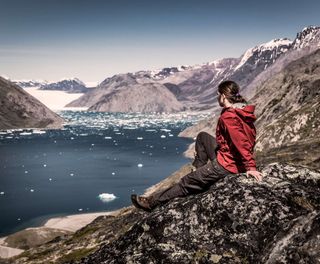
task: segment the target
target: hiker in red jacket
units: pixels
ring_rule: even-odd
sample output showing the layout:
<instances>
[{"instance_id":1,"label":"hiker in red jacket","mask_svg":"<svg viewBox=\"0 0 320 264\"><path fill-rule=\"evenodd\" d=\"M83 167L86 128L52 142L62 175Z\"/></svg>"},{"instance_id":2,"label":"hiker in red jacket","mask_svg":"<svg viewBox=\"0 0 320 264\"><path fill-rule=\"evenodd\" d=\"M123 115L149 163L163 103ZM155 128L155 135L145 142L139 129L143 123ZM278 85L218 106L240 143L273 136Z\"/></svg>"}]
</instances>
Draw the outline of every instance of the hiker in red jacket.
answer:
<instances>
[{"instance_id":1,"label":"hiker in red jacket","mask_svg":"<svg viewBox=\"0 0 320 264\"><path fill-rule=\"evenodd\" d=\"M258 172L256 168L256 163L253 154L256 136L256 130L254 126L255 117L254 112L255 106L247 104L246 100L239 94L239 87L234 81L225 81L219 84L217 94L219 105L223 108L216 127L216 139L205 132L200 132L197 137L195 148L196 152L193 164L196 170L182 177L178 183L163 191L154 194L148 197L140 196L135 194L131 195L131 199L134 206L143 210L149 211L161 204L165 203L174 198L202 192L209 189L209 187L220 179L230 174L245 173L247 177L253 177L258 181L262 181L262 173Z\"/></svg>"}]
</instances>

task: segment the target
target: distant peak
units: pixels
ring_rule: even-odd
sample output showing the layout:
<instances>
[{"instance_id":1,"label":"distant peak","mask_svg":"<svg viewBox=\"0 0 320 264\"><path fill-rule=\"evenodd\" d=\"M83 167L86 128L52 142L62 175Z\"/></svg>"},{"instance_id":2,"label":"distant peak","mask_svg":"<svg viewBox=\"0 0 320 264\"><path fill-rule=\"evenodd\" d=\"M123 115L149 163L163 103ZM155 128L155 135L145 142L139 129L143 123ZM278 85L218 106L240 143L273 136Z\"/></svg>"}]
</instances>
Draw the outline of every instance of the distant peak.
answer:
<instances>
[{"instance_id":1,"label":"distant peak","mask_svg":"<svg viewBox=\"0 0 320 264\"><path fill-rule=\"evenodd\" d=\"M83 82L79 79L77 77L73 77L71 78L63 78L58 81L59 82L67 81L72 82L78 82L76 83L80 84L84 86L86 86L84 82Z\"/></svg>"},{"instance_id":2,"label":"distant peak","mask_svg":"<svg viewBox=\"0 0 320 264\"><path fill-rule=\"evenodd\" d=\"M259 54L265 52L274 51L272 52L276 54L274 56L272 59L276 58L279 54L286 52L292 45L293 41L287 38L277 38L269 41L270 42L263 43L254 47L250 48L242 55L240 63L239 63L235 69L236 70L245 64L250 58L255 57L255 61L261 59L259 58L261 57L254 54Z\"/></svg>"},{"instance_id":3,"label":"distant peak","mask_svg":"<svg viewBox=\"0 0 320 264\"><path fill-rule=\"evenodd\" d=\"M297 33L297 37L296 38L300 39L304 38L308 35L312 34L312 35L316 33L320 32L320 27L318 26L310 26L303 28L303 30L302 31Z\"/></svg>"},{"instance_id":4,"label":"distant peak","mask_svg":"<svg viewBox=\"0 0 320 264\"><path fill-rule=\"evenodd\" d=\"M304 27L302 31L301 30L301 34L303 32L308 32L308 33L312 31L319 30L320 28L319 26L315 26L309 25L311 26Z\"/></svg>"},{"instance_id":5,"label":"distant peak","mask_svg":"<svg viewBox=\"0 0 320 264\"><path fill-rule=\"evenodd\" d=\"M294 49L298 49L306 47L312 45L319 45L320 37L320 27L318 26L310 26L303 28L304 29L300 32L298 32L294 41L293 46Z\"/></svg>"},{"instance_id":6,"label":"distant peak","mask_svg":"<svg viewBox=\"0 0 320 264\"><path fill-rule=\"evenodd\" d=\"M293 43L292 42L290 39L286 38L275 38L277 39L272 39L271 41L261 44L260 45L255 47L257 49L271 49L278 48L280 46L289 46Z\"/></svg>"}]
</instances>

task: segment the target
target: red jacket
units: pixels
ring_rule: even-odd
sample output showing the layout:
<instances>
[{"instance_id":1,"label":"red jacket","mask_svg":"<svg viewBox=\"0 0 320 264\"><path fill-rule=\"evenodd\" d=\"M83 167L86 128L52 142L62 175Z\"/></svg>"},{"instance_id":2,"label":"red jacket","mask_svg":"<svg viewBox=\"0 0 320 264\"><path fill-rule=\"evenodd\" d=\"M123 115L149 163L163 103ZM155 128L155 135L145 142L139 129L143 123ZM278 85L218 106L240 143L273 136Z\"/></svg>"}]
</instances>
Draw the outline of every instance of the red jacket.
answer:
<instances>
[{"instance_id":1,"label":"red jacket","mask_svg":"<svg viewBox=\"0 0 320 264\"><path fill-rule=\"evenodd\" d=\"M256 134L256 130L254 124L253 124L256 119L254 113L255 105L247 105L243 108L235 108L229 107L223 109L219 118L216 130L216 136L217 148L216 150L217 160L224 168L232 173L239 173L251 170L256 170L256 163L253 156L253 152L255 144Z\"/></svg>"}]
</instances>

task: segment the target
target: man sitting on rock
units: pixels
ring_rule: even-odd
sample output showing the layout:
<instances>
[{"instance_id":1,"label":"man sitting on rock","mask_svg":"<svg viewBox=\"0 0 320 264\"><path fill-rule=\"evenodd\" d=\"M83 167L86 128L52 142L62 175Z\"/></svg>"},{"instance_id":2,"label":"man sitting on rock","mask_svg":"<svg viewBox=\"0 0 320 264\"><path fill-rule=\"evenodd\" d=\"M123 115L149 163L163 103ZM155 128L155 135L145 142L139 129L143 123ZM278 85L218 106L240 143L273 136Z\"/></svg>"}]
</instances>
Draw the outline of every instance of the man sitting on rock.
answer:
<instances>
[{"instance_id":1,"label":"man sitting on rock","mask_svg":"<svg viewBox=\"0 0 320 264\"><path fill-rule=\"evenodd\" d=\"M223 108L216 127L216 139L207 133L201 131L197 136L195 149L196 153L193 164L197 169L181 178L180 181L164 191L154 194L148 197L143 196L139 196L135 194L131 195L131 199L134 206L147 211L151 211L156 207L167 202L172 199L178 197L183 197L188 195L202 192L208 190L211 185L229 174L246 173L247 177L251 176L260 182L262 179L262 173L256 170L256 163L253 156L253 150L255 145L256 135L256 130L254 124L256 117L254 114L255 105L249 105L243 97L239 93L239 88L238 84L232 81L225 81L219 84L217 93L219 105Z\"/></svg>"}]
</instances>

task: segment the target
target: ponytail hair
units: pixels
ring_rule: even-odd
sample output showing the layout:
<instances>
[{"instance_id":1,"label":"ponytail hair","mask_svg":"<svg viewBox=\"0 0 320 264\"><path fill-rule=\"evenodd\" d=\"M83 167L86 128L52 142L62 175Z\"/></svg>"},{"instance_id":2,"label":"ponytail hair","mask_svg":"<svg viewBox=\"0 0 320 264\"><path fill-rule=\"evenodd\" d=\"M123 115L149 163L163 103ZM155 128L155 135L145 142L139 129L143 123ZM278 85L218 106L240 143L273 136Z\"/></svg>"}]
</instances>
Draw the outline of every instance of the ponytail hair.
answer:
<instances>
[{"instance_id":1,"label":"ponytail hair","mask_svg":"<svg viewBox=\"0 0 320 264\"><path fill-rule=\"evenodd\" d=\"M240 88L238 84L236 82L229 80L221 82L218 86L218 91L220 94L224 94L230 103L234 104L235 103L243 103L247 104L247 101L241 96L239 92Z\"/></svg>"}]
</instances>

